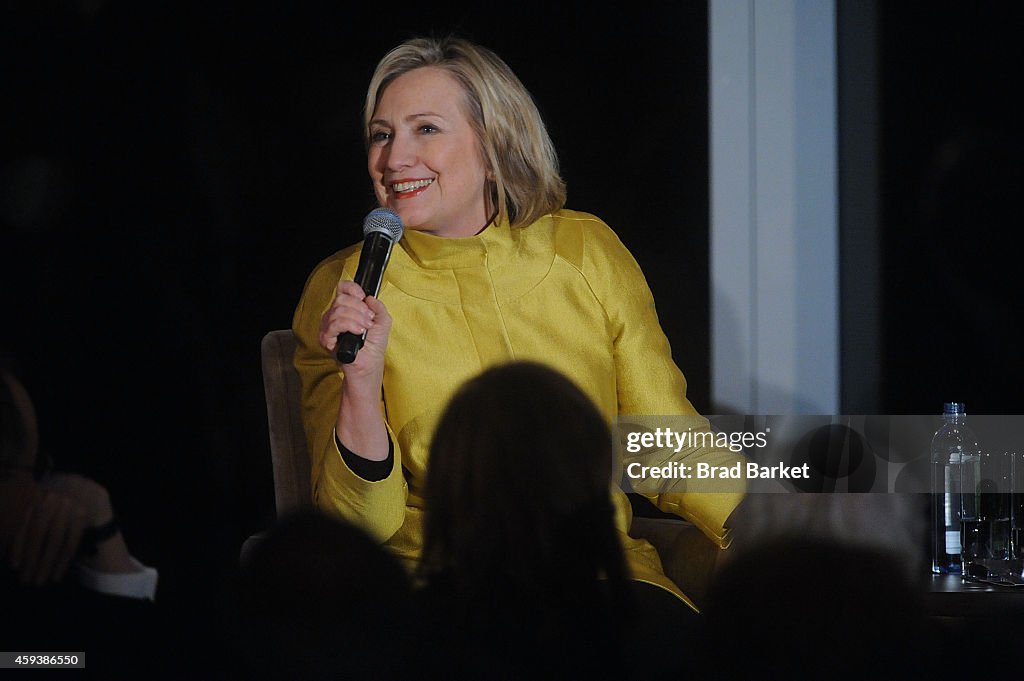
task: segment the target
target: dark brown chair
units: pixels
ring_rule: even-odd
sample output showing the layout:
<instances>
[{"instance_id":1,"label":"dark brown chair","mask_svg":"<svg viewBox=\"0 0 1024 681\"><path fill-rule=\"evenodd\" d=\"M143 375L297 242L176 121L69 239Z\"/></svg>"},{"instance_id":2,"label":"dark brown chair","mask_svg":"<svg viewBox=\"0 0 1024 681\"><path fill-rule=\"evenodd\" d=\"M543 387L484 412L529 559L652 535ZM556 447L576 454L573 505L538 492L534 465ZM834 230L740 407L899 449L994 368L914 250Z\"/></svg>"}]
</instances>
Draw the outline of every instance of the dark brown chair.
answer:
<instances>
[{"instance_id":1,"label":"dark brown chair","mask_svg":"<svg viewBox=\"0 0 1024 681\"><path fill-rule=\"evenodd\" d=\"M261 344L261 354L273 473L276 509L279 516L291 510L311 505L312 501L310 460L301 414L301 380L293 364L296 343L291 329L271 331L265 335Z\"/></svg>"}]
</instances>

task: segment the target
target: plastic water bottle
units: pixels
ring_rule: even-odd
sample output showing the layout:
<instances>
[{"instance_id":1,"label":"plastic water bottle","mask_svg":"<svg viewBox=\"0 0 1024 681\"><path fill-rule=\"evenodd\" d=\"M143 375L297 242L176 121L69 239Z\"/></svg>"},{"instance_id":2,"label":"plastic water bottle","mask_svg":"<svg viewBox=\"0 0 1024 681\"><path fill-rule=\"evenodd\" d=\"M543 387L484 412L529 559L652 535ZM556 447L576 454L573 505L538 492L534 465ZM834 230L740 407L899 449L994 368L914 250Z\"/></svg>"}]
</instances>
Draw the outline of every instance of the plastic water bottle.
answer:
<instances>
[{"instance_id":1,"label":"plastic water bottle","mask_svg":"<svg viewBox=\"0 0 1024 681\"><path fill-rule=\"evenodd\" d=\"M975 435L966 425L966 412L964 403L943 403L943 423L933 436L931 445L932 493L932 572L936 574L959 574L963 572L962 556L966 541L968 551L974 551L979 531L978 476L980 469L980 449Z\"/></svg>"}]
</instances>

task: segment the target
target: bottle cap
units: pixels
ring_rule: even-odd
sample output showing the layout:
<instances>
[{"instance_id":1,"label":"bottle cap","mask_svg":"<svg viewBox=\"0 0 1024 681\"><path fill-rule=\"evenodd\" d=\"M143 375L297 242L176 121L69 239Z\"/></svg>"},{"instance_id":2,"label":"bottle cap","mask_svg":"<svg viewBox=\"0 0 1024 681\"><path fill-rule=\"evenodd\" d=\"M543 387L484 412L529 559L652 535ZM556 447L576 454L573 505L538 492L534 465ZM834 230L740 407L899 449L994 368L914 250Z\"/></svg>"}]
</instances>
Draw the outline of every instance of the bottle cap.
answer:
<instances>
[{"instance_id":1,"label":"bottle cap","mask_svg":"<svg viewBox=\"0 0 1024 681\"><path fill-rule=\"evenodd\" d=\"M943 414L947 415L954 414L966 414L965 403L957 402L945 402L943 405Z\"/></svg>"}]
</instances>

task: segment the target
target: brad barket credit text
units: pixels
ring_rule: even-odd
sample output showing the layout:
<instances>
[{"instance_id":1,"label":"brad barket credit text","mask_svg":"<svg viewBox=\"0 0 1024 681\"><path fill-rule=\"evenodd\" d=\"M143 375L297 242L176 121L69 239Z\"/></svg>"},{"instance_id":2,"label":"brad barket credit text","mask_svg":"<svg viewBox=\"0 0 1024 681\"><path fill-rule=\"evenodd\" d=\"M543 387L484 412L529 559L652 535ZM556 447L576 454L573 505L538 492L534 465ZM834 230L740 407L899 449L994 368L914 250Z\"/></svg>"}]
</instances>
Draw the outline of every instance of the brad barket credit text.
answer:
<instances>
[{"instance_id":1,"label":"brad barket credit text","mask_svg":"<svg viewBox=\"0 0 1024 681\"><path fill-rule=\"evenodd\" d=\"M738 480L769 479L809 479L809 464L805 463L799 466L787 466L781 463L770 465L764 465L748 461L725 466L717 466L704 462L689 464L678 462L670 462L657 466L645 466L636 462L629 463L625 470L628 477L635 480L648 479L730 479Z\"/></svg>"}]
</instances>

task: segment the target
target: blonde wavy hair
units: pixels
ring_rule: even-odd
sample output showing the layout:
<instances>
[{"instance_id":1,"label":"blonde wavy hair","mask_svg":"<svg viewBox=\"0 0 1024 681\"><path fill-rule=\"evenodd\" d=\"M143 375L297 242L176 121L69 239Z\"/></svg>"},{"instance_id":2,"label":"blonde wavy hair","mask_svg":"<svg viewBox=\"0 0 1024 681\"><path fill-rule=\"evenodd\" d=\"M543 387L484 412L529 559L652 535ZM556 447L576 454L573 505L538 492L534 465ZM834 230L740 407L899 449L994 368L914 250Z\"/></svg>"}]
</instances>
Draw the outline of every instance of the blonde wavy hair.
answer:
<instances>
[{"instance_id":1,"label":"blonde wavy hair","mask_svg":"<svg viewBox=\"0 0 1024 681\"><path fill-rule=\"evenodd\" d=\"M417 38L406 41L388 52L378 64L369 84L364 111L364 135L369 145L369 125L383 91L394 79L412 70L429 66L442 68L453 76L464 91L466 112L476 134L490 176L490 198L499 215L506 217L512 226L527 226L542 216L564 207L566 195L565 184L559 173L557 154L532 97L505 62L492 51L460 38L447 37L442 39Z\"/></svg>"}]
</instances>

